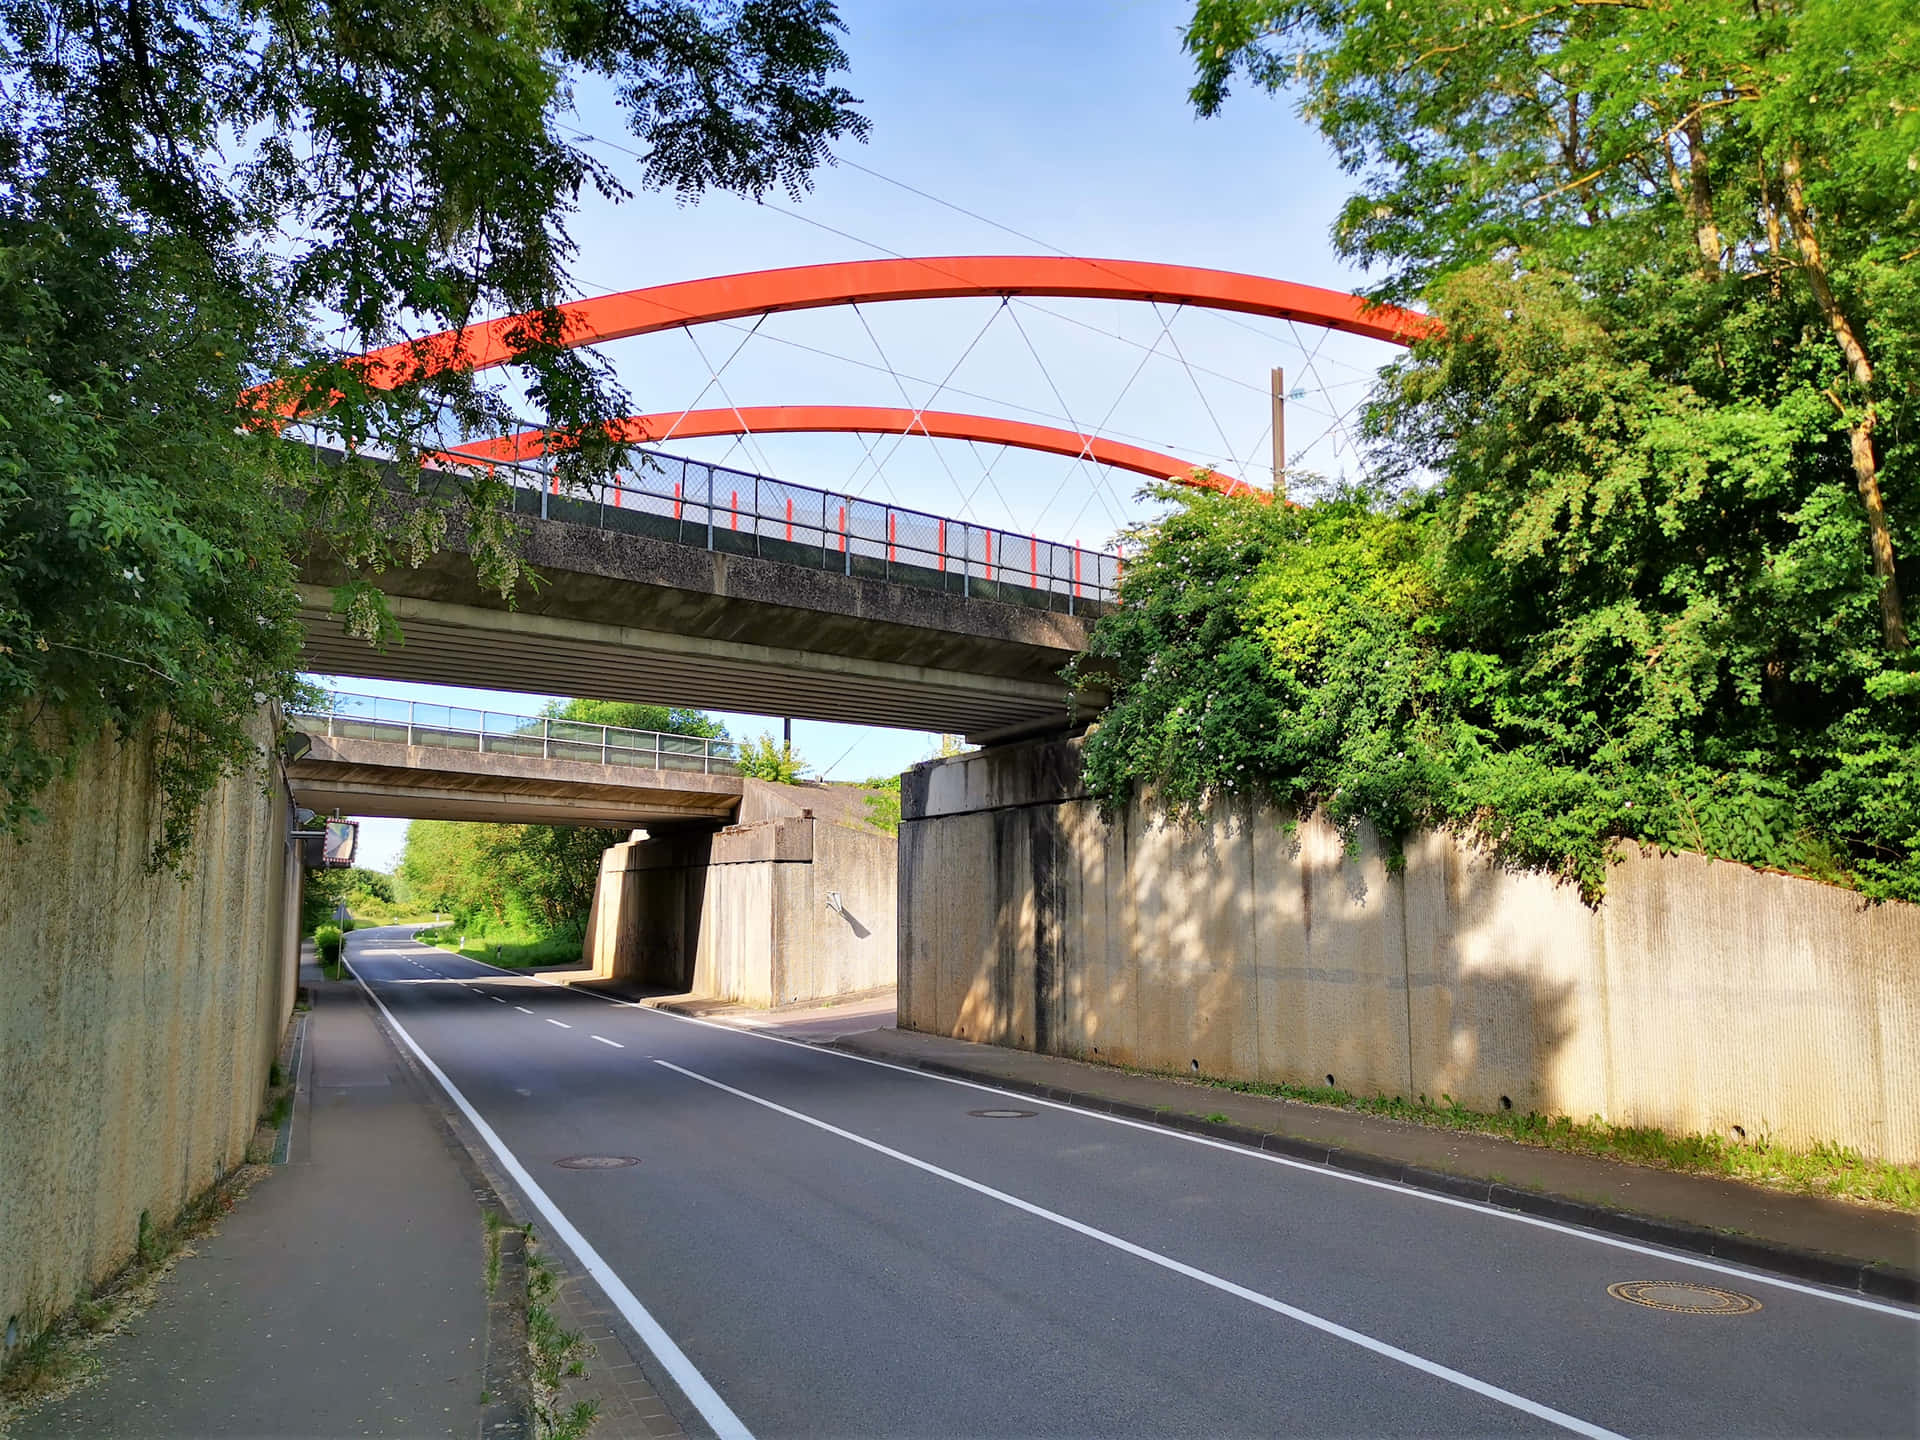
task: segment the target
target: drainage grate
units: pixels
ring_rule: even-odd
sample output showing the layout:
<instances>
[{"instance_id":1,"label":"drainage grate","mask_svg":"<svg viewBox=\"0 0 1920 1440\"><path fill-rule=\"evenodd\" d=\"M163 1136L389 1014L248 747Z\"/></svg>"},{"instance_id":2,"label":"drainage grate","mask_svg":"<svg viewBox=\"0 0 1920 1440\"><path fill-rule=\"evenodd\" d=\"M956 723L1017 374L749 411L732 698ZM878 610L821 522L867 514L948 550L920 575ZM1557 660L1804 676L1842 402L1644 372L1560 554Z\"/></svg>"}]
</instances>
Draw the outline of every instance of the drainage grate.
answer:
<instances>
[{"instance_id":1,"label":"drainage grate","mask_svg":"<svg viewBox=\"0 0 1920 1440\"><path fill-rule=\"evenodd\" d=\"M1002 1108L971 1109L968 1113L971 1117L1001 1119L1032 1118L1038 1113L1030 1110Z\"/></svg>"},{"instance_id":2,"label":"drainage grate","mask_svg":"<svg viewBox=\"0 0 1920 1440\"><path fill-rule=\"evenodd\" d=\"M638 1157L614 1155L578 1155L557 1160L553 1163L560 1168L587 1170L614 1169L635 1166L640 1163Z\"/></svg>"},{"instance_id":3,"label":"drainage grate","mask_svg":"<svg viewBox=\"0 0 1920 1440\"><path fill-rule=\"evenodd\" d=\"M1761 1302L1754 1297L1737 1292L1684 1282L1655 1281L1651 1282L1619 1282L1608 1287L1608 1293L1623 1301L1663 1311L1692 1315L1734 1316L1758 1312L1762 1307Z\"/></svg>"}]
</instances>

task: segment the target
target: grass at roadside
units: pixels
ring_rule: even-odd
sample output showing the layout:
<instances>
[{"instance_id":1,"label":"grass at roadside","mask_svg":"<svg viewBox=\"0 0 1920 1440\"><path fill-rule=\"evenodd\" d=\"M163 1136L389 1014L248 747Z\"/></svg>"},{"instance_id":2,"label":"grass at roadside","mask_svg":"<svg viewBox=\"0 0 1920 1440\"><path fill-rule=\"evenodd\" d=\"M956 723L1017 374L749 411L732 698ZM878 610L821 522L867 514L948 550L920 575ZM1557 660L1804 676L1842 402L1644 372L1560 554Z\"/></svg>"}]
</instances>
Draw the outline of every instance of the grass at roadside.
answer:
<instances>
[{"instance_id":1,"label":"grass at roadside","mask_svg":"<svg viewBox=\"0 0 1920 1440\"><path fill-rule=\"evenodd\" d=\"M1719 1176L1788 1191L1865 1201L1908 1211L1920 1211L1920 1168L1869 1159L1846 1147L1829 1144L1800 1150L1759 1137L1744 1139L1695 1134L1675 1134L1652 1127L1611 1124L1598 1118L1584 1121L1515 1110L1490 1112L1468 1109L1444 1094L1437 1104L1424 1097L1359 1096L1337 1088L1256 1082L1131 1070L1238 1093L1267 1096L1386 1117L1436 1128L1486 1134L1540 1147L1691 1173Z\"/></svg>"},{"instance_id":2,"label":"grass at roadside","mask_svg":"<svg viewBox=\"0 0 1920 1440\"><path fill-rule=\"evenodd\" d=\"M581 955L581 940L576 936L540 936L513 930L483 931L470 927L463 932L458 925L449 924L420 930L413 937L419 942L505 968L526 968L577 963Z\"/></svg>"}]
</instances>

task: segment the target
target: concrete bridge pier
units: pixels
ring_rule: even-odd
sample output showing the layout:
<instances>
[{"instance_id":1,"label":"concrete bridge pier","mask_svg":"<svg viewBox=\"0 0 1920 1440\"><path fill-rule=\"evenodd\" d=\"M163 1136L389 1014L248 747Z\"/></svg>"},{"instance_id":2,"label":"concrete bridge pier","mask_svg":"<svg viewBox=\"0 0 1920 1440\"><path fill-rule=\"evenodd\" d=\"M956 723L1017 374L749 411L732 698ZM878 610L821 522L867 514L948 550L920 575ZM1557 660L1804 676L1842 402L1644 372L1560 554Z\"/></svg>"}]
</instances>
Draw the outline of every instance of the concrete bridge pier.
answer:
<instances>
[{"instance_id":1,"label":"concrete bridge pier","mask_svg":"<svg viewBox=\"0 0 1920 1440\"><path fill-rule=\"evenodd\" d=\"M582 950L595 978L762 1007L807 1003L893 985L896 972L896 878L894 837L865 822L863 792L825 787L792 787L747 780L740 822L717 830L693 827L646 831L606 851Z\"/></svg>"}]
</instances>

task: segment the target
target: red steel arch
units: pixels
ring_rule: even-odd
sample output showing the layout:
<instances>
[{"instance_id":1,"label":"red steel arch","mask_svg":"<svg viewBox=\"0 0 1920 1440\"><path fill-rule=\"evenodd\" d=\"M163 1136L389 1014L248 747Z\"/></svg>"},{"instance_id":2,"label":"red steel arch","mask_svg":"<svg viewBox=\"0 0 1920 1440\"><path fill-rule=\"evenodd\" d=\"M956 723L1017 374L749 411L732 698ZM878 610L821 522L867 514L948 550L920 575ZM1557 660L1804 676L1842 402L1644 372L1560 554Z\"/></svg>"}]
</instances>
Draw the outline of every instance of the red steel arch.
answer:
<instances>
[{"instance_id":1,"label":"red steel arch","mask_svg":"<svg viewBox=\"0 0 1920 1440\"><path fill-rule=\"evenodd\" d=\"M1005 255L883 259L784 268L666 284L563 304L562 344L573 347L739 317L846 304L934 298L1037 296L1155 301L1290 320L1404 345L1438 331L1438 321L1395 306L1374 306L1352 294L1242 273L1148 262L1055 256ZM396 386L421 371L489 368L509 362L515 350L511 337L527 317L517 315L371 351L364 355L370 384Z\"/></svg>"},{"instance_id":2,"label":"red steel arch","mask_svg":"<svg viewBox=\"0 0 1920 1440\"><path fill-rule=\"evenodd\" d=\"M1255 493L1243 482L1157 451L1068 430L991 416L889 407L822 405L732 407L636 416L609 425L609 432L617 441L638 444L677 439L746 434L831 432L916 435L993 443L1085 459L1137 473L1233 494ZM455 447L445 453L461 460L507 462L535 459L546 453L547 430L529 430L515 435Z\"/></svg>"}]
</instances>

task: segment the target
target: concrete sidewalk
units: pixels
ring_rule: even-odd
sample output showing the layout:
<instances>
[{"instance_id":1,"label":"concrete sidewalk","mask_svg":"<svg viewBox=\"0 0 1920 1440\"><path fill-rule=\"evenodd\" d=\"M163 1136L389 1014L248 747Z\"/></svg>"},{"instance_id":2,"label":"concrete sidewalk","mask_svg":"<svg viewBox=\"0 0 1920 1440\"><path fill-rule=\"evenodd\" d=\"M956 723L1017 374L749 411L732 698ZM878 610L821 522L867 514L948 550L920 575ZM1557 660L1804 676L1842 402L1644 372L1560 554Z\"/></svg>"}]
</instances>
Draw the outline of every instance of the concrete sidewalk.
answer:
<instances>
[{"instance_id":1,"label":"concrete sidewalk","mask_svg":"<svg viewBox=\"0 0 1920 1440\"><path fill-rule=\"evenodd\" d=\"M153 1306L98 1352L104 1375L66 1398L15 1420L17 1440L66 1440L70 1437L509 1436L523 1433L511 1404L484 1405L489 1324L482 1209L491 1196L459 1158L427 1097L379 1027L356 986L325 983L309 965L302 976L315 998L297 1088L289 1163L275 1167L162 1284Z\"/></svg>"},{"instance_id":2,"label":"concrete sidewalk","mask_svg":"<svg viewBox=\"0 0 1920 1440\"><path fill-rule=\"evenodd\" d=\"M1897 1299L1920 1301L1920 1217L1892 1210L1536 1147L1496 1137L1440 1129L1350 1111L1254 1095L1074 1060L885 1027L833 1039L834 1048L954 1077L975 1079L1076 1106L1117 1114L1394 1181Z\"/></svg>"}]
</instances>

